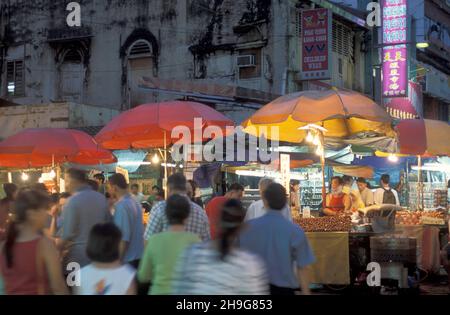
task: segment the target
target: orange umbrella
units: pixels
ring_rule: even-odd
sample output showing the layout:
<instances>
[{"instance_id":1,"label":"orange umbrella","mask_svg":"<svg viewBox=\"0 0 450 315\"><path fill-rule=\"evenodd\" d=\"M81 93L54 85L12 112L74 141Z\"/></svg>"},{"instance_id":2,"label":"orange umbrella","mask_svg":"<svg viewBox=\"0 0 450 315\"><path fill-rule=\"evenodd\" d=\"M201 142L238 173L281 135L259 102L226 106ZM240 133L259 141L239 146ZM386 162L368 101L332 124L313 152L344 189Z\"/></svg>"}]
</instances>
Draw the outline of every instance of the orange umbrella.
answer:
<instances>
[{"instance_id":1,"label":"orange umbrella","mask_svg":"<svg viewBox=\"0 0 450 315\"><path fill-rule=\"evenodd\" d=\"M8 138L0 143L0 167L28 168L29 167L43 167L68 162L86 165L107 164L116 162L116 159L111 152L103 148L90 136L82 131L59 128L39 128L35 129L26 129Z\"/></svg>"},{"instance_id":2,"label":"orange umbrella","mask_svg":"<svg viewBox=\"0 0 450 315\"><path fill-rule=\"evenodd\" d=\"M357 92L339 89L332 89L325 91L307 91L290 94L280 97L261 108L243 123L245 131L256 136L263 134L270 139L296 143L302 142L306 136L307 131L298 129L309 124L319 125L328 130L324 136L334 138L345 138L360 133L368 133L395 136L391 126L392 119L384 109L369 98ZM276 136L271 134L270 127L278 127L279 136L275 139Z\"/></svg>"},{"instance_id":3,"label":"orange umbrella","mask_svg":"<svg viewBox=\"0 0 450 315\"><path fill-rule=\"evenodd\" d=\"M219 112L210 107L200 103L183 101L169 101L159 103L143 104L125 112L116 117L101 130L96 136L96 140L108 149L122 149L137 148L141 149L154 148L164 148L164 177L167 182L167 147L181 139L171 136L172 130L176 127L188 128L193 139L186 140L190 143L195 141L195 134L201 131L200 141L208 140L203 137L203 131L208 127L219 127L223 135L226 135L226 126L235 126L232 121ZM200 120L201 124L199 129L195 124L196 119Z\"/></svg>"},{"instance_id":4,"label":"orange umbrella","mask_svg":"<svg viewBox=\"0 0 450 315\"><path fill-rule=\"evenodd\" d=\"M416 155L418 158L418 172L419 194L419 202L421 198L421 207L424 208L423 201L424 203L423 195L422 176L421 171L422 157L437 156L450 156L450 143L449 139L450 135L450 126L448 123L441 121L424 119L401 120L396 127L398 138L398 148L397 155ZM392 154L377 151L376 156L388 156Z\"/></svg>"},{"instance_id":5,"label":"orange umbrella","mask_svg":"<svg viewBox=\"0 0 450 315\"><path fill-rule=\"evenodd\" d=\"M194 136L194 118L201 118L202 123L201 128L202 132L207 126L217 126L224 132L226 127L235 125L232 121L219 112L208 106L200 103L183 101L171 101L165 102L140 105L117 116L100 131L95 138L100 143L106 148L111 149L121 149L138 148L142 149L151 148L161 148L169 146L179 140L179 138L172 138L170 134L175 127L180 126L186 126ZM199 140L206 140L202 138Z\"/></svg>"},{"instance_id":6,"label":"orange umbrella","mask_svg":"<svg viewBox=\"0 0 450 315\"><path fill-rule=\"evenodd\" d=\"M366 135L395 137L395 134L391 127L392 119L384 109L369 98L357 92L341 89L333 88L325 91L306 91L289 94L278 98L260 109L242 124L246 132L255 136L264 136L269 139L274 140L297 143L303 142L311 128L319 137L322 169L322 192L324 203L326 194L325 181L325 158L323 146L327 136L330 140L339 139L347 139L352 136L363 134L365 139L357 139L359 144L369 144L374 140ZM377 143L373 145L381 145Z\"/></svg>"}]
</instances>

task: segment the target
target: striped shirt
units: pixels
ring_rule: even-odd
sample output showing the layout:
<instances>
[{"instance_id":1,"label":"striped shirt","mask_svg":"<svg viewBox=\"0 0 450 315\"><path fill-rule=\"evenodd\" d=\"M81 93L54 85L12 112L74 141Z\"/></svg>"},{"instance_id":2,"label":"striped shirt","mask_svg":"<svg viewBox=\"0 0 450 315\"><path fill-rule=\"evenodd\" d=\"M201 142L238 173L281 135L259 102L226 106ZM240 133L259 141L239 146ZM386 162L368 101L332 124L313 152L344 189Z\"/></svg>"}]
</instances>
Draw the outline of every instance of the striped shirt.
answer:
<instances>
[{"instance_id":1,"label":"striped shirt","mask_svg":"<svg viewBox=\"0 0 450 315\"><path fill-rule=\"evenodd\" d=\"M212 242L207 242L194 245L184 251L179 260L174 274L173 287L173 293L177 295L263 295L268 294L268 279L264 264L261 259L254 255L239 249L233 249L231 253L223 260L220 259L219 253Z\"/></svg>"},{"instance_id":2,"label":"striped shirt","mask_svg":"<svg viewBox=\"0 0 450 315\"><path fill-rule=\"evenodd\" d=\"M192 233L197 234L202 241L210 240L210 228L208 218L204 209L199 206L194 202L190 201L191 207L191 211L185 225L185 230ZM168 230L169 224L165 211L166 205L166 201L161 201L155 205L152 209L150 213L150 220L145 230L144 235L144 239L148 240L152 235Z\"/></svg>"}]
</instances>

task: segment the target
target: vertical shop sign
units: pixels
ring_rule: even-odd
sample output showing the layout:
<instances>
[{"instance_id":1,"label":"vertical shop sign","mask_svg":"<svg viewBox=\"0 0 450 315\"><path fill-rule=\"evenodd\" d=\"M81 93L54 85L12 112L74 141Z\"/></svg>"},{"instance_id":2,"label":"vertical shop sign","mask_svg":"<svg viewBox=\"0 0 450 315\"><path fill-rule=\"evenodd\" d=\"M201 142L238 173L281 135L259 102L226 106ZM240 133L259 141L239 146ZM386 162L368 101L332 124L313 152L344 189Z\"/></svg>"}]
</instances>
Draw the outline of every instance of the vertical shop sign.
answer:
<instances>
[{"instance_id":1,"label":"vertical shop sign","mask_svg":"<svg viewBox=\"0 0 450 315\"><path fill-rule=\"evenodd\" d=\"M302 63L301 80L315 80L330 79L330 74L331 45L332 41L331 37L332 31L332 14L329 9L320 9L302 10L301 18L302 54Z\"/></svg>"},{"instance_id":2,"label":"vertical shop sign","mask_svg":"<svg viewBox=\"0 0 450 315\"><path fill-rule=\"evenodd\" d=\"M383 78L382 90L383 96L387 98L396 97L406 97L408 88L408 79L407 48L406 44L407 36L407 0L383 0L382 30L383 36L382 68Z\"/></svg>"}]
</instances>

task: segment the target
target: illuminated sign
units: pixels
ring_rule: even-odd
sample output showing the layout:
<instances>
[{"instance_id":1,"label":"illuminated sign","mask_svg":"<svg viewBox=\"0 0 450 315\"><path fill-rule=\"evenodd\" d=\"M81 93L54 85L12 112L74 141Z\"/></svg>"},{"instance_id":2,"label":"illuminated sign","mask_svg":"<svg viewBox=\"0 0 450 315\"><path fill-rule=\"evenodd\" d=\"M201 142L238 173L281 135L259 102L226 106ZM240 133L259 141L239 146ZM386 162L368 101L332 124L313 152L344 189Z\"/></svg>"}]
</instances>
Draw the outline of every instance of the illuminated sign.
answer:
<instances>
[{"instance_id":1,"label":"illuminated sign","mask_svg":"<svg viewBox=\"0 0 450 315\"><path fill-rule=\"evenodd\" d=\"M383 0L382 20L383 24L382 28L383 32L383 54L382 59L383 85L383 97L403 97L407 96L408 82L407 45L406 47L407 33L407 0Z\"/></svg>"}]
</instances>

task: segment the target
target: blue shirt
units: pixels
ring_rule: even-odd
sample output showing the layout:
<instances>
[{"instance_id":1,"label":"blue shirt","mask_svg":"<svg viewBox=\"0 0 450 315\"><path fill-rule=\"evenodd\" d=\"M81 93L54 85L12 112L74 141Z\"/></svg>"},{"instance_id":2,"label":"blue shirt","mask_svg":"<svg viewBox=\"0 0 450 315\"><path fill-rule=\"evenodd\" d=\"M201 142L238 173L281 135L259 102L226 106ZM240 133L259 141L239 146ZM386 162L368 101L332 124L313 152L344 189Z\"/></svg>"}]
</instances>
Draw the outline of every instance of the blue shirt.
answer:
<instances>
[{"instance_id":1,"label":"blue shirt","mask_svg":"<svg viewBox=\"0 0 450 315\"><path fill-rule=\"evenodd\" d=\"M268 271L270 284L281 287L290 288L299 288L299 283L294 271L294 266L302 268L313 263L315 258L304 232L300 227L290 222L283 217L280 211L270 210L264 216L248 221L247 226L242 232L239 238L240 247L260 256L265 261Z\"/></svg>"},{"instance_id":2,"label":"blue shirt","mask_svg":"<svg viewBox=\"0 0 450 315\"><path fill-rule=\"evenodd\" d=\"M140 259L143 253L144 245L143 233L144 233L142 209L140 205L132 198L130 194L127 194L114 204L115 209L114 214L114 223L120 228L122 235L122 240L128 243L128 246L123 258L123 262L131 262Z\"/></svg>"}]
</instances>

